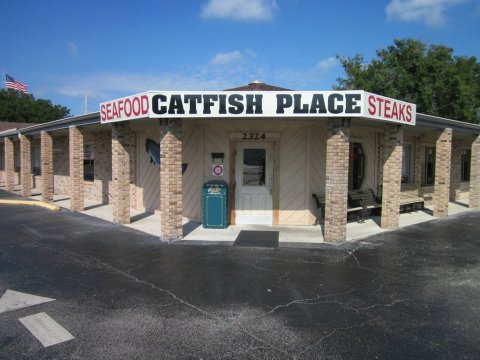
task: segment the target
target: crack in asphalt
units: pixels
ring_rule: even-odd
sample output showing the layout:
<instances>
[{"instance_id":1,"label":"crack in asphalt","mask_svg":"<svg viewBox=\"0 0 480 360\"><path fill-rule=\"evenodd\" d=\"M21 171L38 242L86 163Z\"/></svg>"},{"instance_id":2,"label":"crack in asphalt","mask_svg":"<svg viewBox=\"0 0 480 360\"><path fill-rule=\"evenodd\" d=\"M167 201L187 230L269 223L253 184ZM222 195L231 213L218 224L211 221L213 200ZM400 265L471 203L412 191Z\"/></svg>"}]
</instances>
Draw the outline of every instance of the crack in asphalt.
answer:
<instances>
[{"instance_id":1,"label":"crack in asphalt","mask_svg":"<svg viewBox=\"0 0 480 360\"><path fill-rule=\"evenodd\" d=\"M179 297L174 293L170 290L161 288L152 283L138 278L122 270L116 268L93 257L87 256L95 260L100 264L136 282L144 285L149 286L154 289L169 295L174 299L182 304L195 310L208 317L216 320L221 322L228 323L228 322L221 318L204 310L197 306ZM273 349L280 352L289 357L293 359L293 356L282 349L277 347L265 340L247 331L240 329L241 332L268 346ZM78 254L80 256L84 256L79 254Z\"/></svg>"},{"instance_id":2,"label":"crack in asphalt","mask_svg":"<svg viewBox=\"0 0 480 360\"><path fill-rule=\"evenodd\" d=\"M33 236L30 242L26 241L23 245L28 247L32 246L31 242L35 243L34 246L45 250L49 250L63 255L67 254L78 260L78 263L84 266L93 265L92 262L96 263L100 266L122 275L130 280L143 285L151 287L151 288L166 294L178 302L202 314L207 317L226 324L231 325L229 322L220 317L208 312L178 296L170 290L162 288L152 283L136 277L129 272L120 269L93 256L80 254L70 250L47 246L39 243L39 240L46 237L33 229L29 225L24 225L23 228L26 232ZM240 328L239 329L242 333L278 352L283 354L288 357L294 359L293 355L250 332ZM52 238L49 235L48 238ZM97 265L96 268L100 268Z\"/></svg>"}]
</instances>

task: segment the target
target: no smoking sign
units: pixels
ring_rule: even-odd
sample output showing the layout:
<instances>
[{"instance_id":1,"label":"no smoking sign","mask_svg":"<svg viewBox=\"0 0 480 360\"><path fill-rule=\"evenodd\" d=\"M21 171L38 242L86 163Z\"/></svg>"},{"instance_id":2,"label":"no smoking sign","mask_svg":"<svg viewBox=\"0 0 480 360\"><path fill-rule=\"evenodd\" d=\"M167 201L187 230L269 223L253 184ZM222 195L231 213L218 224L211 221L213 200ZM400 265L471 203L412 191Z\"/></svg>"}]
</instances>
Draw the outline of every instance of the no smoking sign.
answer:
<instances>
[{"instance_id":1,"label":"no smoking sign","mask_svg":"<svg viewBox=\"0 0 480 360\"><path fill-rule=\"evenodd\" d=\"M223 164L213 164L212 167L212 175L215 176L223 176L224 172L224 168Z\"/></svg>"}]
</instances>

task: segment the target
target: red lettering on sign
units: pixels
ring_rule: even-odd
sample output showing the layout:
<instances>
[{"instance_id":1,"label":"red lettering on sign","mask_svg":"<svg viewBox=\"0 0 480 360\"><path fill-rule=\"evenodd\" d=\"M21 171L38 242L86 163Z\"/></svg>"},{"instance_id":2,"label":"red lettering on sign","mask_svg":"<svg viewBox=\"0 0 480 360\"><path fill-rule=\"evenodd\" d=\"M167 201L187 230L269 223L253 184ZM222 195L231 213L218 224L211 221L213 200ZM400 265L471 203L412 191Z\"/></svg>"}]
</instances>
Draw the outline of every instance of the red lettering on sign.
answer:
<instances>
[{"instance_id":1,"label":"red lettering on sign","mask_svg":"<svg viewBox=\"0 0 480 360\"><path fill-rule=\"evenodd\" d=\"M113 110L112 114L113 118L118 118L119 116L119 114L117 108L117 104L115 101L113 104Z\"/></svg>"},{"instance_id":2,"label":"red lettering on sign","mask_svg":"<svg viewBox=\"0 0 480 360\"><path fill-rule=\"evenodd\" d=\"M391 117L391 115L390 111L391 109L390 105L391 101L385 98L384 117L390 119Z\"/></svg>"},{"instance_id":3,"label":"red lettering on sign","mask_svg":"<svg viewBox=\"0 0 480 360\"><path fill-rule=\"evenodd\" d=\"M398 106L397 102L393 102L391 117L395 119L400 120L398 116Z\"/></svg>"},{"instance_id":4,"label":"red lettering on sign","mask_svg":"<svg viewBox=\"0 0 480 360\"><path fill-rule=\"evenodd\" d=\"M369 115L376 117L393 120L401 122L406 122L411 123L413 120L414 109L412 105L400 102L395 100L369 94L367 101L368 102L368 106L367 110Z\"/></svg>"},{"instance_id":5,"label":"red lettering on sign","mask_svg":"<svg viewBox=\"0 0 480 360\"><path fill-rule=\"evenodd\" d=\"M132 112L132 109L131 100L127 98L125 101L125 113L126 117L130 117Z\"/></svg>"},{"instance_id":6,"label":"red lettering on sign","mask_svg":"<svg viewBox=\"0 0 480 360\"><path fill-rule=\"evenodd\" d=\"M379 104L378 109L378 115L381 116L382 116L383 108L382 104L383 106L384 99L382 98L378 98L376 99Z\"/></svg>"},{"instance_id":7,"label":"red lettering on sign","mask_svg":"<svg viewBox=\"0 0 480 360\"><path fill-rule=\"evenodd\" d=\"M374 96L370 95L368 99L369 106L368 110L369 114L373 116L376 113L375 98Z\"/></svg>"},{"instance_id":8,"label":"red lettering on sign","mask_svg":"<svg viewBox=\"0 0 480 360\"><path fill-rule=\"evenodd\" d=\"M101 121L105 121L106 119L106 115L107 117L105 109L105 104L102 104L100 109L101 115Z\"/></svg>"},{"instance_id":9,"label":"red lettering on sign","mask_svg":"<svg viewBox=\"0 0 480 360\"><path fill-rule=\"evenodd\" d=\"M111 109L112 105L110 102L108 105L107 103L107 119L110 120L112 119Z\"/></svg>"},{"instance_id":10,"label":"red lettering on sign","mask_svg":"<svg viewBox=\"0 0 480 360\"><path fill-rule=\"evenodd\" d=\"M127 120L131 118L136 118L144 116L148 116L149 108L149 102L148 95L138 95L127 98L115 100L107 103L100 104L101 120L103 122L110 121L123 120Z\"/></svg>"},{"instance_id":11,"label":"red lettering on sign","mask_svg":"<svg viewBox=\"0 0 480 360\"><path fill-rule=\"evenodd\" d=\"M148 96L146 95L142 95L141 98L142 111L142 115L147 115L149 110L149 105Z\"/></svg>"},{"instance_id":12,"label":"red lettering on sign","mask_svg":"<svg viewBox=\"0 0 480 360\"><path fill-rule=\"evenodd\" d=\"M407 112L406 120L407 122L411 122L412 120L412 107L411 105L407 105L406 108L406 114Z\"/></svg>"},{"instance_id":13,"label":"red lettering on sign","mask_svg":"<svg viewBox=\"0 0 480 360\"><path fill-rule=\"evenodd\" d=\"M141 111L140 101L138 97L135 97L133 100L133 112L135 116L139 116Z\"/></svg>"},{"instance_id":14,"label":"red lettering on sign","mask_svg":"<svg viewBox=\"0 0 480 360\"><path fill-rule=\"evenodd\" d=\"M405 116L404 112L405 108L405 104L400 104L399 117L400 120L405 121Z\"/></svg>"}]
</instances>

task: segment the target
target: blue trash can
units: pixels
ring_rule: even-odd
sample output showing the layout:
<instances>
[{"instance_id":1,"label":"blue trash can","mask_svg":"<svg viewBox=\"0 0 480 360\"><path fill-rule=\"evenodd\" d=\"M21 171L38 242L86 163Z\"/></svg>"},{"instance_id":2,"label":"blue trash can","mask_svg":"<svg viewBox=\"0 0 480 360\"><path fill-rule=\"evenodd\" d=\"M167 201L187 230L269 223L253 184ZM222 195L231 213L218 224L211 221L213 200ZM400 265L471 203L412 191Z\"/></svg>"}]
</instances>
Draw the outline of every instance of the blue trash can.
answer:
<instances>
[{"instance_id":1,"label":"blue trash can","mask_svg":"<svg viewBox=\"0 0 480 360\"><path fill-rule=\"evenodd\" d=\"M228 208L228 186L225 181L217 180L213 180L205 183L203 187L202 198L203 220L203 228L222 229L227 228L227 222L228 218L227 214Z\"/></svg>"}]
</instances>

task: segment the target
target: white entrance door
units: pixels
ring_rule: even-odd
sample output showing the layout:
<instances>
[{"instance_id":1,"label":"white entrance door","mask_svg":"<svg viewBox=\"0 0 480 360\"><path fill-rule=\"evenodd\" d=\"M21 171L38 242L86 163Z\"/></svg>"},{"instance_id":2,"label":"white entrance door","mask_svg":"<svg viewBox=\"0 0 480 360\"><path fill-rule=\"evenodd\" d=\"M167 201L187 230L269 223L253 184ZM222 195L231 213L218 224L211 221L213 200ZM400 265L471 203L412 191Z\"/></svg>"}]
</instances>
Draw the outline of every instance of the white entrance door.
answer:
<instances>
[{"instance_id":1,"label":"white entrance door","mask_svg":"<svg viewBox=\"0 0 480 360\"><path fill-rule=\"evenodd\" d=\"M273 174L272 144L267 142L237 142L236 170L235 217L236 224L272 224L273 216L272 212Z\"/></svg>"}]
</instances>

